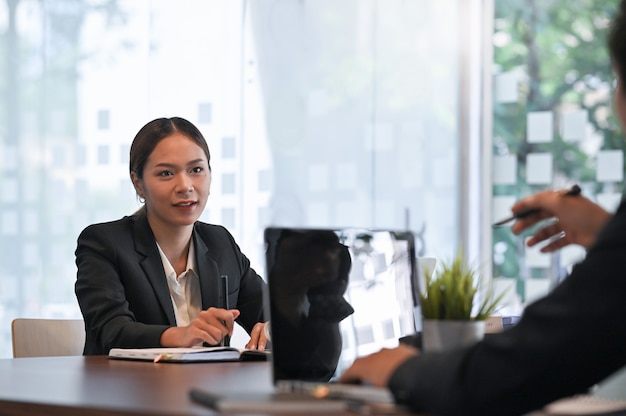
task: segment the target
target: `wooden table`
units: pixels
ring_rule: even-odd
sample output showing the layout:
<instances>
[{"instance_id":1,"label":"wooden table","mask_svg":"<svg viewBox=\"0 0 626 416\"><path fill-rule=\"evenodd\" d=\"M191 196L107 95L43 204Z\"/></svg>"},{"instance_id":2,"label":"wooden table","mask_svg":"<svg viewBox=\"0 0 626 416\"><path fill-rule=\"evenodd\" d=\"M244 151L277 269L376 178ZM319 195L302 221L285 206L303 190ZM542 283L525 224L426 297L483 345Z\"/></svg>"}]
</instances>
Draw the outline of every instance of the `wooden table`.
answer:
<instances>
[{"instance_id":1,"label":"wooden table","mask_svg":"<svg viewBox=\"0 0 626 416\"><path fill-rule=\"evenodd\" d=\"M208 409L196 404L189 399L188 392L193 387L209 389L216 392L242 391L259 392L270 392L272 384L269 363L265 362L205 363L177 364L109 360L104 356L94 356L88 357L76 356L72 357L59 357L0 359L0 415L77 415L90 416L131 414L136 415L200 415L214 414Z\"/></svg>"}]
</instances>

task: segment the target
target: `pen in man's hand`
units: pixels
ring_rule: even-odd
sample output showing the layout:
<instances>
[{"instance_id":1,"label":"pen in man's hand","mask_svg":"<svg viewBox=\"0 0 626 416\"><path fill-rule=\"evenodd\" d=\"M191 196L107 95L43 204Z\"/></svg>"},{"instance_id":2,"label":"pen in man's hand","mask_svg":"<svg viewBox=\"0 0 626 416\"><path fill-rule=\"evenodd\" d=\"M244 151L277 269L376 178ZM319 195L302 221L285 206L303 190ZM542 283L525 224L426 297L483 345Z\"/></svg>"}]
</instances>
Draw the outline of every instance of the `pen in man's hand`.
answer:
<instances>
[{"instance_id":1,"label":"pen in man's hand","mask_svg":"<svg viewBox=\"0 0 626 416\"><path fill-rule=\"evenodd\" d=\"M492 227L498 227L504 225L509 222L518 219L522 219L537 213L540 212L540 208L528 208L530 209L523 210L511 216L497 222L492 225ZM575 184L568 190L562 193L563 196L577 196L581 194L581 189L579 185Z\"/></svg>"}]
</instances>

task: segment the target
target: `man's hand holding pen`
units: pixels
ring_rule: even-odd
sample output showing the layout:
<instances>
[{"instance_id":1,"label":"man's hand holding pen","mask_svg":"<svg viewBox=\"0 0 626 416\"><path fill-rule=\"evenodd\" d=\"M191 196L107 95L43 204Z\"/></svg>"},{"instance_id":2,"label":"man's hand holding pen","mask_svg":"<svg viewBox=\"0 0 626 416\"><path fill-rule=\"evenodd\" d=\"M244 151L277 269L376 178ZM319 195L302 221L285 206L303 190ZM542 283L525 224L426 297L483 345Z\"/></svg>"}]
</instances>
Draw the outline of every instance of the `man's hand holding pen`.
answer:
<instances>
[{"instance_id":1,"label":"man's hand holding pen","mask_svg":"<svg viewBox=\"0 0 626 416\"><path fill-rule=\"evenodd\" d=\"M587 249L594 243L601 228L611 216L606 210L583 196L579 187L575 185L568 190L560 191L544 191L527 197L519 201L511 208L514 216L508 220L516 219L511 229L515 234L519 234L547 219L553 219L533 233L527 242L527 246L533 246L542 242L548 243L540 250L545 253L552 252L570 244L578 244Z\"/></svg>"},{"instance_id":2,"label":"man's hand holding pen","mask_svg":"<svg viewBox=\"0 0 626 416\"><path fill-rule=\"evenodd\" d=\"M493 227L499 227L505 225L513 220L517 220L533 216L542 212L541 208L537 207L529 207L527 208L519 209L514 211L513 215L497 222L493 224ZM578 196L581 192L581 188L577 185L573 185L569 190L561 191L558 193L563 196Z\"/></svg>"}]
</instances>

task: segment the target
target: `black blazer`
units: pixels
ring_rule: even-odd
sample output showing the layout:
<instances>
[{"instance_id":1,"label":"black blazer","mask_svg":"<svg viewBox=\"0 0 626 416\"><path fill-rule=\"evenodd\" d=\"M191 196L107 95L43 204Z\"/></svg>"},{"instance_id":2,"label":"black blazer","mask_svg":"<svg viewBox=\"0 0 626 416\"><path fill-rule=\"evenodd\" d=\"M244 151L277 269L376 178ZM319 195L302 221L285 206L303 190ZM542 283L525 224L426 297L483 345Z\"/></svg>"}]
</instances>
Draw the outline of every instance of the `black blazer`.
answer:
<instances>
[{"instance_id":1,"label":"black blazer","mask_svg":"<svg viewBox=\"0 0 626 416\"><path fill-rule=\"evenodd\" d=\"M430 414L443 415L516 415L526 413L559 398L583 392L596 383L626 365L626 289L626 205L623 201L617 212L600 233L594 246L590 248L584 261L575 266L571 274L547 296L528 306L518 324L504 333L489 336L474 346L456 351L426 354L413 358L398 368L391 378L389 385L396 398L416 410Z\"/></svg>"},{"instance_id":2,"label":"black blazer","mask_svg":"<svg viewBox=\"0 0 626 416\"><path fill-rule=\"evenodd\" d=\"M174 310L162 262L155 238L144 213L111 222L91 225L82 231L78 239L76 252L77 276L75 291L85 322L86 334L84 355L105 354L113 347L132 348L159 347L161 334L168 328L176 325ZM229 306L240 310L241 314L237 321L249 333L255 324L263 321L263 294L265 285L262 279L250 266L250 262L240 250L230 233L224 227L196 222L193 232L197 269L200 284L202 308L224 307L219 298L219 277L227 274L229 281Z\"/></svg>"}]
</instances>

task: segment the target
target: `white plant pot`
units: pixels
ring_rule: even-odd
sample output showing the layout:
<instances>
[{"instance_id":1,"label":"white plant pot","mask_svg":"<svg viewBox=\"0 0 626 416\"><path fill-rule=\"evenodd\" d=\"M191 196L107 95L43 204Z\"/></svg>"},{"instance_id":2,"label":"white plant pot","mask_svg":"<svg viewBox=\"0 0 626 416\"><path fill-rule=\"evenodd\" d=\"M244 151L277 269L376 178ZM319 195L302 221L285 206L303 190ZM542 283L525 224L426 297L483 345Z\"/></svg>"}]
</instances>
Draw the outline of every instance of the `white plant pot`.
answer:
<instances>
[{"instance_id":1,"label":"white plant pot","mask_svg":"<svg viewBox=\"0 0 626 416\"><path fill-rule=\"evenodd\" d=\"M484 337L485 327L485 321L468 321L446 320L427 320L423 320L422 344L424 352L437 351L441 351L471 345L479 341Z\"/></svg>"}]
</instances>

